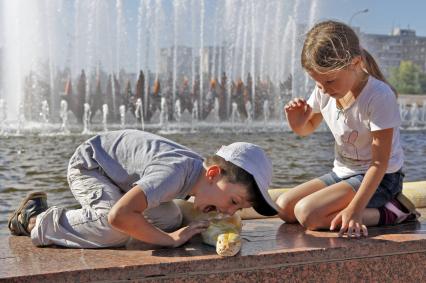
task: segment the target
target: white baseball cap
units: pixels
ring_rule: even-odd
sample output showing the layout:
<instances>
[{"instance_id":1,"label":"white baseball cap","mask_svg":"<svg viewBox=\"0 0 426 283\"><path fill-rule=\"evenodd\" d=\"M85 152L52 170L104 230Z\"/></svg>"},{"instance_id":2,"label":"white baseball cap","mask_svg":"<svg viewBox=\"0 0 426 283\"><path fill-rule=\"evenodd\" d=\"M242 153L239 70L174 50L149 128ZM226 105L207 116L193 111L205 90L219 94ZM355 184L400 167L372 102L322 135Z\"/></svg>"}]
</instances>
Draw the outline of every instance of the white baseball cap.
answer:
<instances>
[{"instance_id":1,"label":"white baseball cap","mask_svg":"<svg viewBox=\"0 0 426 283\"><path fill-rule=\"evenodd\" d=\"M272 163L262 148L254 144L243 142L236 142L229 145L221 147L215 154L219 156L250 173L255 179L259 192L259 200L257 200L258 205L254 205L253 208L260 214L266 216L272 216L277 214L279 210L277 205L271 198L268 192L268 189L271 183L272 177Z\"/></svg>"}]
</instances>

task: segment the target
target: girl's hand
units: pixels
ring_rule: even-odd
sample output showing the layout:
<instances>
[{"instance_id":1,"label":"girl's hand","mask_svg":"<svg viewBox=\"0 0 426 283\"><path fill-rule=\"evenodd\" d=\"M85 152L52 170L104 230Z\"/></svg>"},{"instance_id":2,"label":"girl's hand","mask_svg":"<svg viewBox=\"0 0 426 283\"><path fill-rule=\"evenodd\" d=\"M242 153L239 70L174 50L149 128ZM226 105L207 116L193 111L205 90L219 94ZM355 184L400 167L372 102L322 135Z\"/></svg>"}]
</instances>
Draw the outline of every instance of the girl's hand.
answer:
<instances>
[{"instance_id":1,"label":"girl's hand","mask_svg":"<svg viewBox=\"0 0 426 283\"><path fill-rule=\"evenodd\" d=\"M368 231L366 226L362 224L362 217L361 213L358 213L352 210L351 208L347 207L336 215L332 221L331 220L330 230L334 230L338 226L340 225L339 237L342 237L346 233L349 238L355 237L358 238L362 236L368 236Z\"/></svg>"},{"instance_id":2,"label":"girl's hand","mask_svg":"<svg viewBox=\"0 0 426 283\"><path fill-rule=\"evenodd\" d=\"M187 226L183 227L176 231L169 234L172 238L174 241L174 245L173 243L172 247L177 247L182 245L185 243L195 235L200 233L204 231L209 227L210 223L208 220L203 220L201 221L196 221L192 222Z\"/></svg>"},{"instance_id":3,"label":"girl's hand","mask_svg":"<svg viewBox=\"0 0 426 283\"><path fill-rule=\"evenodd\" d=\"M309 120L312 109L305 99L301 98L295 98L291 100L285 105L285 106L284 110L289 124L292 129L296 129L301 128L306 125L306 124Z\"/></svg>"}]
</instances>

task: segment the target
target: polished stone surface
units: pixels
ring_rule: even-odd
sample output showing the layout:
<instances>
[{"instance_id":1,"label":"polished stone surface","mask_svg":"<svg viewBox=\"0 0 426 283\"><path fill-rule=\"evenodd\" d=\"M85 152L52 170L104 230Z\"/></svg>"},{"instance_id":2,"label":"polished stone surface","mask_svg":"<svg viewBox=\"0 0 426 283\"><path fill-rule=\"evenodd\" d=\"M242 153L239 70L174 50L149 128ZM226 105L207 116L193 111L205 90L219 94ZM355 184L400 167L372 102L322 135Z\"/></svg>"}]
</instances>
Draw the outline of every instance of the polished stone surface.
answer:
<instances>
[{"instance_id":1,"label":"polished stone surface","mask_svg":"<svg viewBox=\"0 0 426 283\"><path fill-rule=\"evenodd\" d=\"M97 250L67 249L55 247L37 248L32 245L29 238L12 236L0 238L0 281L15 282L87 282L91 281L110 282L130 279L135 282L157 281L190 282L198 281L267 282L298 281L392 281L404 279L404 282L419 282L426 277L426 218L422 217L420 222L402 224L402 225L369 229L370 237L358 239L338 238L337 233L325 231L319 232L306 231L301 226L285 224L277 218L250 220L245 220L242 234L244 240L241 252L236 257L222 258L218 256L213 248L202 244L198 236L180 248L167 249L150 246L134 241L124 249L105 249ZM426 209L419 210L426 216Z\"/></svg>"}]
</instances>

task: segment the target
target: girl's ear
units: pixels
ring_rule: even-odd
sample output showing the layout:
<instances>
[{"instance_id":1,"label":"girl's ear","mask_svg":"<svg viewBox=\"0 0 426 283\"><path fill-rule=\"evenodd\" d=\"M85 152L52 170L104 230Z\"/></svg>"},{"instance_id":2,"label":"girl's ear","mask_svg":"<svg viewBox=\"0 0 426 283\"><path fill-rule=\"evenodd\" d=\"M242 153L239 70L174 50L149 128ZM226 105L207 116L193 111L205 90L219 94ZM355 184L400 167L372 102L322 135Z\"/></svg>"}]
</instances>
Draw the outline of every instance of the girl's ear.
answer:
<instances>
[{"instance_id":1,"label":"girl's ear","mask_svg":"<svg viewBox=\"0 0 426 283\"><path fill-rule=\"evenodd\" d=\"M210 180L217 176L219 176L221 172L221 168L217 165L210 165L206 170L206 177Z\"/></svg>"},{"instance_id":2,"label":"girl's ear","mask_svg":"<svg viewBox=\"0 0 426 283\"><path fill-rule=\"evenodd\" d=\"M353 67L360 66L362 67L362 58L361 56L357 56L353 58L351 64Z\"/></svg>"}]
</instances>

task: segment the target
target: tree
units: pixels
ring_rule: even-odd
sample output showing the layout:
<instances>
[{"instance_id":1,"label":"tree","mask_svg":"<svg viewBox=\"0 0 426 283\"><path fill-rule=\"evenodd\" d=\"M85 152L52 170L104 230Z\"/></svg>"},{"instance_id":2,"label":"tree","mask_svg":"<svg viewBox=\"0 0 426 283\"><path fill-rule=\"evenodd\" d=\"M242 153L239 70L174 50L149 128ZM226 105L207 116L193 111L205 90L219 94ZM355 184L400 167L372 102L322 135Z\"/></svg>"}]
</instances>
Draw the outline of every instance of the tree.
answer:
<instances>
[{"instance_id":1,"label":"tree","mask_svg":"<svg viewBox=\"0 0 426 283\"><path fill-rule=\"evenodd\" d=\"M390 77L389 82L397 89L398 93L415 94L420 94L426 92L426 74L422 72L419 66L410 61L401 61L400 66L396 68L392 68Z\"/></svg>"},{"instance_id":2,"label":"tree","mask_svg":"<svg viewBox=\"0 0 426 283\"><path fill-rule=\"evenodd\" d=\"M421 87L421 93L424 94L426 93L426 73L421 73L419 77L420 89Z\"/></svg>"}]
</instances>

